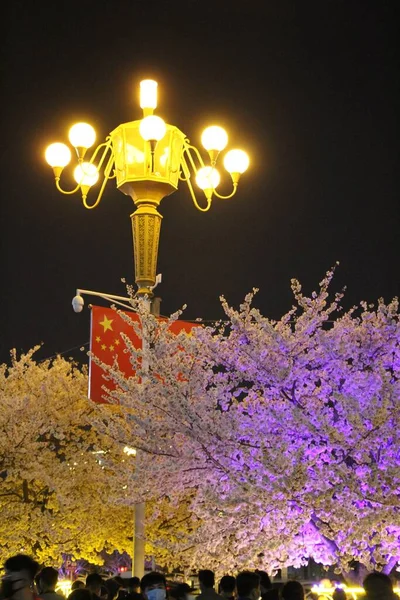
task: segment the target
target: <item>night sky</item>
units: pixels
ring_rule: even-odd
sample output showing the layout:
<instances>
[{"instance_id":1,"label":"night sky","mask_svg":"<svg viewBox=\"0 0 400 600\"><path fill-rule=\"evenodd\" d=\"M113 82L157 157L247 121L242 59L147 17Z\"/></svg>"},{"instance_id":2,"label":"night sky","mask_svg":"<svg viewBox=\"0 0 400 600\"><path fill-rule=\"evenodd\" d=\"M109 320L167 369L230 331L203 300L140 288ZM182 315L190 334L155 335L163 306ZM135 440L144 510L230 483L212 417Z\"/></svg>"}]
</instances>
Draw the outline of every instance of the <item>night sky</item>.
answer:
<instances>
[{"instance_id":1,"label":"night sky","mask_svg":"<svg viewBox=\"0 0 400 600\"><path fill-rule=\"evenodd\" d=\"M189 0L45 2L12 1L3 14L2 90L1 263L1 361L8 361L11 347L23 352L43 341L39 359L61 352L79 358L79 348L89 340L90 310L75 314L70 303L77 287L124 295L126 290L121 278L133 283L133 257L130 218L134 203L109 181L100 206L92 212L83 208L79 194L65 197L55 190L51 169L44 161L44 148L53 141L67 141L68 128L76 121L87 121L96 128L99 142L120 123L141 118L137 89L142 78L155 78L159 83L159 116L183 130L195 145L200 145L201 129L210 124L224 125L230 136L230 146L248 149L252 166L242 178L238 194L229 201L214 199L212 210L204 215L194 208L186 184L160 204L163 218L158 265L163 281L156 293L162 298L161 311L165 316L187 303L184 318L220 319L220 294L236 307L254 286L260 289L254 304L268 317L278 318L291 307L290 279L296 276L310 293L335 261L341 261L332 287L336 291L347 285L344 306L399 295L399 77L396 38L399 24L397 2L352 0L284 1Z\"/></svg>"}]
</instances>

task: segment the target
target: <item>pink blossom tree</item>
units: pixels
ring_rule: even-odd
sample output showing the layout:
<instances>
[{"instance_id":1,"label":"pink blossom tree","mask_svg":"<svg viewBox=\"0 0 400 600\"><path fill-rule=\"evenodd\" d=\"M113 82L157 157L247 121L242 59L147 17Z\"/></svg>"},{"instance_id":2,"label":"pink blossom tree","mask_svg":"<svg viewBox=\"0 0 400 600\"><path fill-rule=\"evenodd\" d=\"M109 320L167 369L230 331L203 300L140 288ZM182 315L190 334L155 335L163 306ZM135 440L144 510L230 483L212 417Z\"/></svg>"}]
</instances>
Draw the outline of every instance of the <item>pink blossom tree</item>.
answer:
<instances>
[{"instance_id":1,"label":"pink blossom tree","mask_svg":"<svg viewBox=\"0 0 400 600\"><path fill-rule=\"evenodd\" d=\"M124 338L137 374L127 379L117 368L102 365L107 375L113 377L121 389L113 395L128 418L123 427L120 420L108 422L108 432L140 450L132 480L143 499L167 498L178 507L182 499L190 497L191 525L173 540L169 548L175 559L187 565L206 566L224 570L259 567L273 570L286 565L300 566L311 557L324 564L335 564L343 571L348 571L354 559L366 567L390 571L400 558L400 379L400 326L397 300L386 303L381 298L375 307L364 303L345 312L342 308L342 294L328 295L334 271L329 271L317 290L307 297L296 280L291 282L296 305L277 322L264 317L253 306L253 292L236 311L222 298L227 320L214 327L196 327L191 335L169 333L168 324L157 321L140 302L137 306L143 328L144 350L139 352Z\"/></svg>"}]
</instances>

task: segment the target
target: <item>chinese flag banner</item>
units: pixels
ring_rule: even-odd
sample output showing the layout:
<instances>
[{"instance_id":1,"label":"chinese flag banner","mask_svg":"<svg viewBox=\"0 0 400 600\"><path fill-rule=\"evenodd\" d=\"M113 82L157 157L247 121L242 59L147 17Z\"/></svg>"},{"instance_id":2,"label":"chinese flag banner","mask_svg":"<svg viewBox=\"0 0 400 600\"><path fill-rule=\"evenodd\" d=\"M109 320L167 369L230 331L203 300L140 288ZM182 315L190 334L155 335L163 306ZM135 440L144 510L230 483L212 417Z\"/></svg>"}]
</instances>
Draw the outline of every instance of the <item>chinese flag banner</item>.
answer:
<instances>
[{"instance_id":1,"label":"chinese flag banner","mask_svg":"<svg viewBox=\"0 0 400 600\"><path fill-rule=\"evenodd\" d=\"M124 352L125 346L120 334L125 333L135 348L141 348L142 342L129 323L125 322L114 309L96 306L92 306L91 315L91 324L90 347L91 352L105 364L112 366L115 358L117 357L120 370L128 377L132 376L134 372L130 360L130 354ZM107 403L106 392L102 389L103 385L110 390L114 390L116 386L113 382L104 379L104 371L90 358L89 365L89 397L92 401L100 403ZM170 331L176 334L183 330L189 333L198 324L178 320L171 324ZM121 311L129 315L130 319L139 322L139 316L134 311Z\"/></svg>"}]
</instances>

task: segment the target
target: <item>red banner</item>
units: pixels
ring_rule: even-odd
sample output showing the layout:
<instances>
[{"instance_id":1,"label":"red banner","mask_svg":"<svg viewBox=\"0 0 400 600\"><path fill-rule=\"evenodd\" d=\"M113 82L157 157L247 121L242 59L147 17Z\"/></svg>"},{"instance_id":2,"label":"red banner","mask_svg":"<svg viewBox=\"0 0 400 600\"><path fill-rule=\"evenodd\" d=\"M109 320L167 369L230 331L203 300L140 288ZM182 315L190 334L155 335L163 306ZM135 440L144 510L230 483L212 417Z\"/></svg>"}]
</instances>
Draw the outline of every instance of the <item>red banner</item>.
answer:
<instances>
[{"instance_id":1,"label":"red banner","mask_svg":"<svg viewBox=\"0 0 400 600\"><path fill-rule=\"evenodd\" d=\"M141 339L135 332L130 324L123 320L115 310L98 306L92 306L91 315L90 351L105 364L112 366L116 357L118 359L119 369L128 377L132 376L134 372L131 364L129 352L124 352L125 344L120 334L125 333L136 349L141 347L142 343ZM89 391L88 395L91 400L100 403L107 403L107 392L101 388L105 386L110 391L116 388L114 382L104 379L105 371L90 358L89 365ZM189 333L198 324L179 320L171 323L170 330L176 334L183 330ZM139 316L133 311L122 311L139 324Z\"/></svg>"}]
</instances>

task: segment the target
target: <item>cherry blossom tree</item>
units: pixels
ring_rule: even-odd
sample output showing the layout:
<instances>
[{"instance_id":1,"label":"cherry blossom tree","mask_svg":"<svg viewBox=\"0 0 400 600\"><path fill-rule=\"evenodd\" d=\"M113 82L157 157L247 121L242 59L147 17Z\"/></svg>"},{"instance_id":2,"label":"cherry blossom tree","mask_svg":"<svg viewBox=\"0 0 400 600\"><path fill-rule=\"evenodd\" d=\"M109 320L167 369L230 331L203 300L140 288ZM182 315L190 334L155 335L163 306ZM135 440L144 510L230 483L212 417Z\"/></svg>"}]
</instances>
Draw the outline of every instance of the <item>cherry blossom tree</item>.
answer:
<instances>
[{"instance_id":1,"label":"cherry blossom tree","mask_svg":"<svg viewBox=\"0 0 400 600\"><path fill-rule=\"evenodd\" d=\"M51 561L56 564L61 562L63 553L75 558L84 558L93 563L102 563L101 551L131 551L133 510L127 501L127 480L130 471L129 460L119 443L96 429L93 422L94 407L87 399L87 375L71 363L61 358L38 363L33 359L36 348L18 358L13 351L10 366L0 365L0 512L0 561L20 551L34 555L39 561Z\"/></svg>"},{"instance_id":2,"label":"cherry blossom tree","mask_svg":"<svg viewBox=\"0 0 400 600\"><path fill-rule=\"evenodd\" d=\"M141 316L141 330L133 321L131 325L144 339L143 350L136 350L126 336L122 336L137 374L127 379L117 366L102 365L106 375L113 378L119 386L113 397L128 417L124 425L112 418L106 427L115 439L124 438L139 450L132 478L143 499L165 498L177 507L183 497L190 497L190 526L164 547L174 559L188 566L206 566L223 571L257 567L273 570L286 565L300 566L311 557L324 564L337 564L342 571L348 571L355 560L367 567L390 571L400 557L400 402L400 325L397 299L387 303L381 298L374 307L363 302L345 312L342 292L331 296L333 269L310 296L304 295L298 281L291 281L295 304L279 321L267 319L253 305L254 293L249 294L237 311L221 298L227 320L211 327L196 327L191 335L169 333L168 322L160 322L148 313L144 302L134 305ZM179 319L180 311L170 318ZM99 407L100 414L108 408Z\"/></svg>"}]
</instances>

